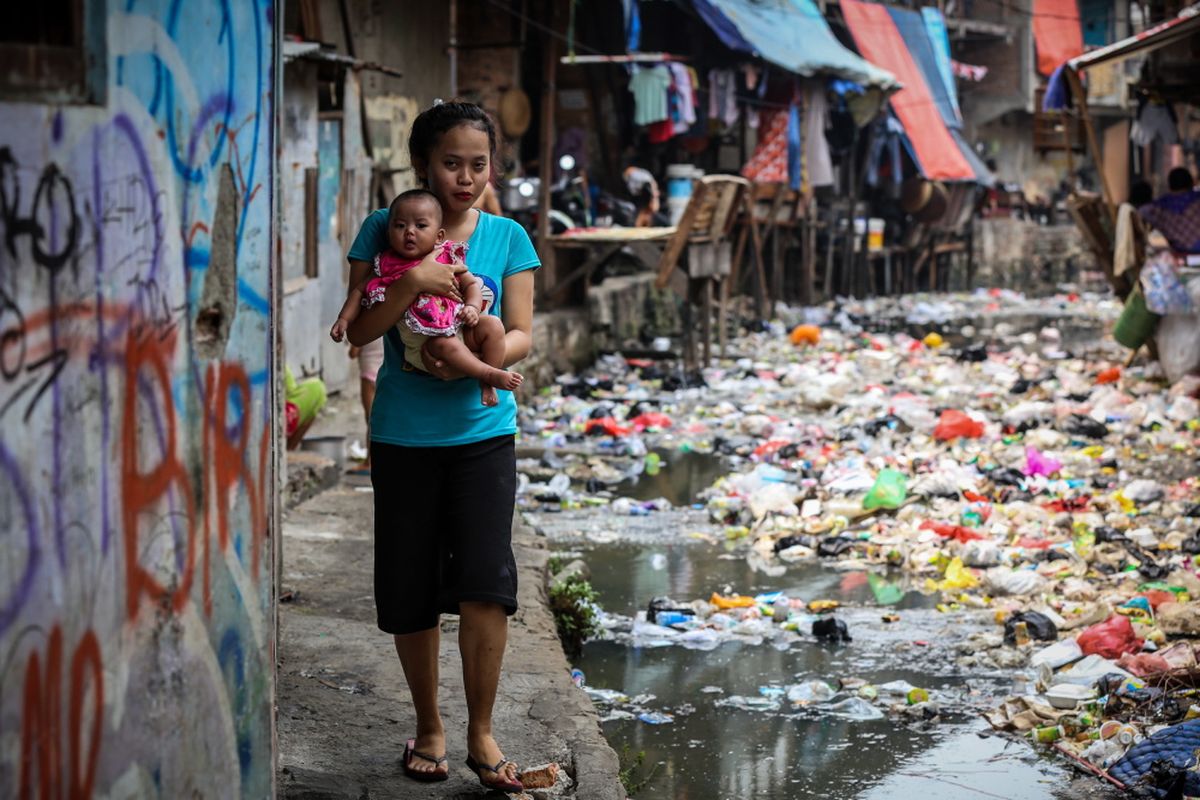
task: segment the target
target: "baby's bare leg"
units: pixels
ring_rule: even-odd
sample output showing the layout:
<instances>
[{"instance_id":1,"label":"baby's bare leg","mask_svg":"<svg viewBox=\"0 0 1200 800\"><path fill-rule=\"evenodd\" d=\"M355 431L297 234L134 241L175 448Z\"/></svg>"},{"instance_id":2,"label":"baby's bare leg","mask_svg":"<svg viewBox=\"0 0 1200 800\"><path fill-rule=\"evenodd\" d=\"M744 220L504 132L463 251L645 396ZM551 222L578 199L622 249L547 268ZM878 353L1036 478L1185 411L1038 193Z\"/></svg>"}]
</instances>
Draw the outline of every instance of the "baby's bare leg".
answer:
<instances>
[{"instance_id":1,"label":"baby's bare leg","mask_svg":"<svg viewBox=\"0 0 1200 800\"><path fill-rule=\"evenodd\" d=\"M495 405L498 401L494 390L498 388L511 391L517 388L524 379L518 374L494 367L482 360L461 340L456 337L438 337L430 340L427 349L429 355L444 362L461 373L480 381L482 390L481 400L484 405ZM490 354L495 357L494 343L490 349ZM503 353L501 353L497 363L502 363ZM502 339L499 346L503 347Z\"/></svg>"},{"instance_id":2,"label":"baby's bare leg","mask_svg":"<svg viewBox=\"0 0 1200 800\"><path fill-rule=\"evenodd\" d=\"M474 328L463 328L463 339L467 347L485 363L502 371L506 349L505 345L503 324L498 318L491 316L481 316ZM493 387L514 390L523 380L523 376L514 372L503 372L510 377L508 381L510 385L488 384L481 382L481 399L484 405L494 405L499 401Z\"/></svg>"}]
</instances>

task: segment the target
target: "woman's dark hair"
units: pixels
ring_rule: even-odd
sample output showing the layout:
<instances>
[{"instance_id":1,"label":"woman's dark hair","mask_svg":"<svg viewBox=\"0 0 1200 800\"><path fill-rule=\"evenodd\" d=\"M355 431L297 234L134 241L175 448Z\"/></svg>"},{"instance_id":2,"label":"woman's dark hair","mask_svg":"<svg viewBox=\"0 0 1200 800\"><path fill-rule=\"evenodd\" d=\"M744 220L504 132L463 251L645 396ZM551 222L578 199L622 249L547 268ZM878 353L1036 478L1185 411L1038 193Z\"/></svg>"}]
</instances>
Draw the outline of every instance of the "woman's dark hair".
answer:
<instances>
[{"instance_id":1,"label":"woman's dark hair","mask_svg":"<svg viewBox=\"0 0 1200 800\"><path fill-rule=\"evenodd\" d=\"M1129 203L1136 208L1149 204L1153 201L1153 190L1150 184L1143 179L1136 179L1130 187L1129 196Z\"/></svg>"},{"instance_id":2,"label":"woman's dark hair","mask_svg":"<svg viewBox=\"0 0 1200 800\"><path fill-rule=\"evenodd\" d=\"M490 160L494 163L498 147L496 127L489 115L477 104L459 101L439 102L422 112L414 121L409 138L409 149L410 159L414 166L419 163L427 165L432 151L442 136L447 132L461 125L467 125L488 134Z\"/></svg>"}]
</instances>

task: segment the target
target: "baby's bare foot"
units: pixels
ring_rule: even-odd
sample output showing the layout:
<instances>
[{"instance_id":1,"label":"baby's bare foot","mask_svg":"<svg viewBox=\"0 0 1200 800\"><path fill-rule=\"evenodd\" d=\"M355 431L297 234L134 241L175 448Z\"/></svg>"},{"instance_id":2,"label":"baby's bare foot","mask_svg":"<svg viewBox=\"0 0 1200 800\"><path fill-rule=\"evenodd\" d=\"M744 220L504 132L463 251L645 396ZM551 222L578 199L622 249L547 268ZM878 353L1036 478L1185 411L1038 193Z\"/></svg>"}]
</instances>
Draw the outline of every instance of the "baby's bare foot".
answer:
<instances>
[{"instance_id":1,"label":"baby's bare foot","mask_svg":"<svg viewBox=\"0 0 1200 800\"><path fill-rule=\"evenodd\" d=\"M498 396L494 387L481 381L480 383L481 393L481 404L486 407L496 406L498 403Z\"/></svg>"},{"instance_id":2,"label":"baby's bare foot","mask_svg":"<svg viewBox=\"0 0 1200 800\"><path fill-rule=\"evenodd\" d=\"M510 371L498 369L491 369L481 381L495 388L509 391L513 391L519 387L523 381L523 376L518 373Z\"/></svg>"}]
</instances>

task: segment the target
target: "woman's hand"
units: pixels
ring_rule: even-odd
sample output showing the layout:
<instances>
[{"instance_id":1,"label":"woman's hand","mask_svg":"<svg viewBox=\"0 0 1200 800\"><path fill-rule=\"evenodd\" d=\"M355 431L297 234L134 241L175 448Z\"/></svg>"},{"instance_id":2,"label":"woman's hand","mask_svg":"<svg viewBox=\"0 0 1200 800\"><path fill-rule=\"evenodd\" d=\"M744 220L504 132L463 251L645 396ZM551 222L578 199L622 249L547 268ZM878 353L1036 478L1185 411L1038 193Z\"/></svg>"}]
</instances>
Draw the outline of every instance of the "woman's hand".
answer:
<instances>
[{"instance_id":1,"label":"woman's hand","mask_svg":"<svg viewBox=\"0 0 1200 800\"><path fill-rule=\"evenodd\" d=\"M429 346L433 339L429 338L422 347L422 360L428 372L435 377L444 380L452 380L464 377L464 374L454 368L447 366L445 362L432 355L429 349Z\"/></svg>"},{"instance_id":2,"label":"woman's hand","mask_svg":"<svg viewBox=\"0 0 1200 800\"><path fill-rule=\"evenodd\" d=\"M419 292L448 297L461 302L462 298L457 277L461 273L466 271L466 267L462 265L453 265L443 264L428 257L410 271L413 283Z\"/></svg>"}]
</instances>

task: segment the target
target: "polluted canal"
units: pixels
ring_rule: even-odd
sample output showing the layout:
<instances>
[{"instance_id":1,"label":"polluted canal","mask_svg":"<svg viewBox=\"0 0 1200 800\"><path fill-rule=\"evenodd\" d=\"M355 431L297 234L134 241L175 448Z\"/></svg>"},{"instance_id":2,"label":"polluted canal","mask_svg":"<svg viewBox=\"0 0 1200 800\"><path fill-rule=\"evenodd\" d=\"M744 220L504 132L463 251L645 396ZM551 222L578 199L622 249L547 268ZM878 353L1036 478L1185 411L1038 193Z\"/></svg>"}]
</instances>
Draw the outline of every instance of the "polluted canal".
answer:
<instances>
[{"instance_id":1,"label":"polluted canal","mask_svg":"<svg viewBox=\"0 0 1200 800\"><path fill-rule=\"evenodd\" d=\"M987 567L1023 572L1004 546L1039 533L1056 542L1091 517L1031 516L1033 505L1114 491L1145 474L1156 474L1176 498L1196 491L1194 406L1173 406L1165 388L1119 388L1146 413L1163 417L1149 443L1084 440L1051 419L1082 411L1114 428L1131 425L1108 395L1092 396L1093 377L1120 357L1096 330L1111 310L1094 299L1074 333L1057 304L1006 295L989 306L1021 305L1018 325L980 313L978 298L957 298L960 322L937 322L900 307L879 315L875 331L862 331L851 318L819 318L815 340L795 344L794 322L732 342L733 357L703 374L707 387L689 386L671 363L607 356L582 376L564 376L522 419L520 506L569 573L583 569L595 592L599 630L573 659L576 683L593 699L635 797L1067 798L1120 796L1113 787L1012 731L997 731L984 717L1008 699L1038 692L1028 658L1042 643L1004 646L1002 621L1017 612L1051 603L1053 584L1040 583L1041 594L980 589ZM1006 483L996 479L1017 457L1028 467L1029 449L1071 462L1059 472ZM929 435L948 409L961 409L987 431L971 442ZM996 540L1004 557L959 559L974 539ZM879 502L880 473L899 472L904 494ZM1103 468L1077 460L1088 446L1111 450ZM961 542L920 526L926 519L967 532Z\"/></svg>"}]
</instances>

